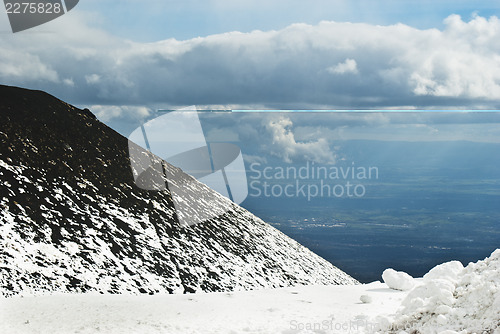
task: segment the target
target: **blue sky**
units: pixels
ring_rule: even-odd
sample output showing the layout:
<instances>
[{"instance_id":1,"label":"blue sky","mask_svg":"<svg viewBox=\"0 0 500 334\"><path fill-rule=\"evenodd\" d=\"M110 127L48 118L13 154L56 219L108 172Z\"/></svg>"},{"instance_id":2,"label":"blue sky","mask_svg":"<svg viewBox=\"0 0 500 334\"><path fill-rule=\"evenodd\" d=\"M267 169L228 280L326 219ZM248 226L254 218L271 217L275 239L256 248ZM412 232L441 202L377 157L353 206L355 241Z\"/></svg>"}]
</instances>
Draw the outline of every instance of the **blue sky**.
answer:
<instances>
[{"instance_id":1,"label":"blue sky","mask_svg":"<svg viewBox=\"0 0 500 334\"><path fill-rule=\"evenodd\" d=\"M485 17L500 13L500 2L491 0L478 1L464 0L411 0L407 1L395 0L376 1L370 0L311 0L307 1L287 0L266 1L262 0L213 0L199 1L187 0L183 1L161 0L123 0L119 1L81 0L78 9L94 13L98 19L96 24L112 34L138 41L155 41L170 38L187 39L232 31L249 32L253 30L278 30L294 23L316 24L323 20L330 21L364 23L383 25L402 23L421 29L442 28L444 19L451 14L457 14L467 19L476 14Z\"/></svg>"}]
</instances>

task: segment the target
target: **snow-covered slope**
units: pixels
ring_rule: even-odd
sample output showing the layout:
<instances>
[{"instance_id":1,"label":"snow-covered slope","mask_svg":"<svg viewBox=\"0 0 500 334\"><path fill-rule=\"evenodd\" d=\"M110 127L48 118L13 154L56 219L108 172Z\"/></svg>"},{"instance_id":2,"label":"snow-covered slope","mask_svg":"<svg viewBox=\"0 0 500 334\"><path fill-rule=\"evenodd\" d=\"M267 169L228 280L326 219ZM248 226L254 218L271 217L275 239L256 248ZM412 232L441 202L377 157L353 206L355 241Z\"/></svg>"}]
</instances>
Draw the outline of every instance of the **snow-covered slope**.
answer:
<instances>
[{"instance_id":1,"label":"snow-covered slope","mask_svg":"<svg viewBox=\"0 0 500 334\"><path fill-rule=\"evenodd\" d=\"M312 284L348 284L357 283L354 279L250 213L198 182L191 182L183 192L183 200L217 218L189 227L180 227L169 192L147 191L135 187L130 165L127 139L102 124L87 110L80 110L42 92L0 85L0 294L7 295L53 292L154 293L176 293L206 291L228 291ZM178 180L191 177L171 165L165 164L165 169ZM189 214L202 214L195 210Z\"/></svg>"}]
</instances>

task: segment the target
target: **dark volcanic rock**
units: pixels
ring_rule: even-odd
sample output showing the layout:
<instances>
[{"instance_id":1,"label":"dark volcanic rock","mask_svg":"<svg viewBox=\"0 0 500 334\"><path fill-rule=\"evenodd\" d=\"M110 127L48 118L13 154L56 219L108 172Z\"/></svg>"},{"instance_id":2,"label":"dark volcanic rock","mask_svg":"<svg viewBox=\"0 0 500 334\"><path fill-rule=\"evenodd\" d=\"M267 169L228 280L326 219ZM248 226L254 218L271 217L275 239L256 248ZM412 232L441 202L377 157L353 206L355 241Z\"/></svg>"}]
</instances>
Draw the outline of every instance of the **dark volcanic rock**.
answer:
<instances>
[{"instance_id":1,"label":"dark volcanic rock","mask_svg":"<svg viewBox=\"0 0 500 334\"><path fill-rule=\"evenodd\" d=\"M206 291L226 291L305 284L340 284L357 283L352 278L250 213L200 183L191 181L185 192L185 200L195 207L214 211L215 219L189 227L181 227L178 221L169 191L146 191L135 186L129 159L128 140L97 120L90 111L78 109L43 92L0 85L0 293L6 295L29 293L98 291L105 293L176 293ZM177 179L191 178L180 170L159 160Z\"/></svg>"}]
</instances>

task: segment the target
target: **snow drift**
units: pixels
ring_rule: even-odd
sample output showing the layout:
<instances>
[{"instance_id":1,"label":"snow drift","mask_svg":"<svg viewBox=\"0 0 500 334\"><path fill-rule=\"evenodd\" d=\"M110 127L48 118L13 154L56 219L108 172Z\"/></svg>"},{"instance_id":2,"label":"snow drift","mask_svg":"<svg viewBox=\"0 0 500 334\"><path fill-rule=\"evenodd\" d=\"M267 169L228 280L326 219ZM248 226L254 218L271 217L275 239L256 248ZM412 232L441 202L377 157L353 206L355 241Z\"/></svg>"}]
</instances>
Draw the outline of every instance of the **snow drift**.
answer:
<instances>
[{"instance_id":1,"label":"snow drift","mask_svg":"<svg viewBox=\"0 0 500 334\"><path fill-rule=\"evenodd\" d=\"M486 260L470 263L464 268L459 261L452 261L436 266L425 275L420 283L412 290L408 294L402 302L401 307L392 319L381 321L387 325L381 327L381 333L400 333L401 329L411 333L441 334L492 333L500 333L500 249L496 249Z\"/></svg>"}]
</instances>

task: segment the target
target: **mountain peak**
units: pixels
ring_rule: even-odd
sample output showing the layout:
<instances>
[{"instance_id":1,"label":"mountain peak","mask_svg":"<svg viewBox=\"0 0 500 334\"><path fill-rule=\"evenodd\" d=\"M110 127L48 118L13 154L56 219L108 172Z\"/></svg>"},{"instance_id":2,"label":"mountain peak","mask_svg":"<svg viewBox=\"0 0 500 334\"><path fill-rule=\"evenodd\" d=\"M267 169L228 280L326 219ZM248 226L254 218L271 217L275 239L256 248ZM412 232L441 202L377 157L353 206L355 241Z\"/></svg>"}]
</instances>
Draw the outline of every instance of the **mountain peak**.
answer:
<instances>
[{"instance_id":1,"label":"mountain peak","mask_svg":"<svg viewBox=\"0 0 500 334\"><path fill-rule=\"evenodd\" d=\"M88 109L81 110L70 105L43 91L37 90L33 90L12 86L0 85L0 111L5 112L10 110L14 110L18 111L14 115L19 119L33 118L46 119L53 116L61 116L62 113L73 112L90 118L97 119ZM38 108L40 109L35 113L29 112ZM45 108L39 108L41 106L45 106Z\"/></svg>"},{"instance_id":2,"label":"mountain peak","mask_svg":"<svg viewBox=\"0 0 500 334\"><path fill-rule=\"evenodd\" d=\"M128 140L97 120L90 111L76 108L44 92L5 86L0 86L0 199L0 290L1 294L98 291L102 293L174 293L245 290L266 287L279 287L303 284L356 284L354 279L274 228L199 182L192 182L183 199L193 207L218 212L208 221L188 227L180 226L169 191L147 191L135 186L130 163ZM157 158L169 172L181 178L190 177L177 168ZM132 145L133 149L146 151L140 147Z\"/></svg>"}]
</instances>

